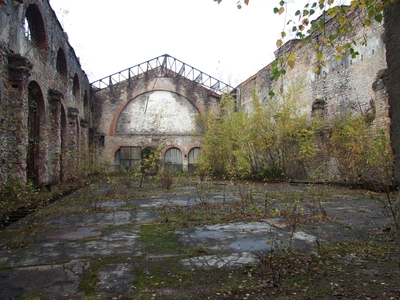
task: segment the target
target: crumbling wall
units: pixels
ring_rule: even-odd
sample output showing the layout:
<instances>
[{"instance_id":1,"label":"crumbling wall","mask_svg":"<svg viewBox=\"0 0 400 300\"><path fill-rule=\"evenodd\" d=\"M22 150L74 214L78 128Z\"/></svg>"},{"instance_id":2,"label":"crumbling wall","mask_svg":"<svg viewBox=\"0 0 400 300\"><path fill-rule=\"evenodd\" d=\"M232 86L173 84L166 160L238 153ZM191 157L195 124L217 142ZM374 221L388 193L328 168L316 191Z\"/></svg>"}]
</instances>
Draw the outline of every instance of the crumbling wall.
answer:
<instances>
[{"instance_id":1,"label":"crumbling wall","mask_svg":"<svg viewBox=\"0 0 400 300\"><path fill-rule=\"evenodd\" d=\"M83 112L85 107L89 108L89 103L84 104L83 97L91 92L87 76L81 68L79 61L52 9L47 0L18 1L10 0L2 0L0 14L0 101L1 105L0 114L0 157L1 161L0 174L2 187L11 181L23 183L30 181L38 186L49 185L72 177L77 174L67 174L67 165L71 167L70 163L77 163L75 157L79 157L80 152L88 152L88 142L78 139L88 139L88 126L80 126L80 122L87 123ZM79 111L72 121L66 117L71 107ZM70 127L68 122L75 122L79 125L73 130L66 130ZM82 131L81 135L78 128Z\"/></svg>"}]
</instances>

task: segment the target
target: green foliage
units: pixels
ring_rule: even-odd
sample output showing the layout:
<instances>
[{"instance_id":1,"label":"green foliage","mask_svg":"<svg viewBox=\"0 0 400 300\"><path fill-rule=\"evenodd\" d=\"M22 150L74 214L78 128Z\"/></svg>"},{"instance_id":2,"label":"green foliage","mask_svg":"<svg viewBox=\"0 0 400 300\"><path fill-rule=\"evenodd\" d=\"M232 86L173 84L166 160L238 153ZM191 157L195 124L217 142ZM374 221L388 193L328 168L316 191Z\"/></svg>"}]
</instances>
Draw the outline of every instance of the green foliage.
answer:
<instances>
[{"instance_id":1,"label":"green foliage","mask_svg":"<svg viewBox=\"0 0 400 300\"><path fill-rule=\"evenodd\" d=\"M201 117L201 122L205 131L203 139L202 157L198 169L199 174L213 178L236 180L251 179L274 180L299 179L318 180L319 175L323 174L324 180L336 165L336 169L333 180L344 180L350 183L372 183L387 186L392 185L392 169L393 156L391 152L389 140L384 130L374 129L371 124L371 116L367 113L359 112L355 115L350 112L344 115L327 118L315 117L311 119L301 112L301 108L297 102L297 95L303 86L299 85L287 88L278 98L283 100L265 99L262 103L254 89L251 112L237 111L235 97L230 94L223 95L219 114L210 112ZM316 155L321 151L330 158L329 166L324 166L322 159L316 160Z\"/></svg>"},{"instance_id":2,"label":"green foliage","mask_svg":"<svg viewBox=\"0 0 400 300\"><path fill-rule=\"evenodd\" d=\"M305 166L306 162L313 158L316 153L316 145L313 139L315 129L306 116L299 113L295 95L299 87L292 87L285 93L285 102L273 101L260 102L257 93L253 90L253 109L251 114L242 110L236 111L236 104L234 96L230 94L223 95L221 102L221 109L219 114L209 112L201 118L205 129L202 151L202 157L198 170L212 177L226 179L282 179L296 175L295 172L306 173Z\"/></svg>"},{"instance_id":3,"label":"green foliage","mask_svg":"<svg viewBox=\"0 0 400 300\"><path fill-rule=\"evenodd\" d=\"M222 178L230 178L238 176L244 177L250 173L250 162L245 154L246 148L241 146L246 143L246 133L245 128L248 127L248 118L244 112L240 111L235 111L235 100L232 94L224 94L221 100L220 109L220 113L209 112L204 116L202 121L205 129L202 151L202 156L201 161L198 167L198 172L209 174L213 177Z\"/></svg>"},{"instance_id":4,"label":"green foliage","mask_svg":"<svg viewBox=\"0 0 400 300\"><path fill-rule=\"evenodd\" d=\"M329 129L327 145L329 153L337 162L341 177L346 179L351 182L368 181L375 181L387 185L392 184L392 167L393 157L391 151L389 139L383 130L374 133L369 124L366 116L362 115L345 115L347 116L335 118L331 124Z\"/></svg>"},{"instance_id":5,"label":"green foliage","mask_svg":"<svg viewBox=\"0 0 400 300\"><path fill-rule=\"evenodd\" d=\"M140 169L140 173L143 175L149 175L147 176L155 175L158 171L160 167L160 161L159 154L164 146L163 144L156 149L147 149L147 151L144 150L142 156Z\"/></svg>"},{"instance_id":6,"label":"green foliage","mask_svg":"<svg viewBox=\"0 0 400 300\"><path fill-rule=\"evenodd\" d=\"M164 146L162 145L156 149L148 148L143 149L141 157L140 164L130 169L120 168L120 172L125 176L132 178L132 182L139 178L139 188L141 188L145 179L148 178L152 178L157 175L160 168L160 161L159 154Z\"/></svg>"},{"instance_id":7,"label":"green foliage","mask_svg":"<svg viewBox=\"0 0 400 300\"><path fill-rule=\"evenodd\" d=\"M17 181L10 180L4 185L0 191L0 217L3 221L7 221L11 212L15 211L20 208L24 208L26 210L33 210L37 204L38 199L36 199L37 194L37 190L31 182L25 185Z\"/></svg>"}]
</instances>

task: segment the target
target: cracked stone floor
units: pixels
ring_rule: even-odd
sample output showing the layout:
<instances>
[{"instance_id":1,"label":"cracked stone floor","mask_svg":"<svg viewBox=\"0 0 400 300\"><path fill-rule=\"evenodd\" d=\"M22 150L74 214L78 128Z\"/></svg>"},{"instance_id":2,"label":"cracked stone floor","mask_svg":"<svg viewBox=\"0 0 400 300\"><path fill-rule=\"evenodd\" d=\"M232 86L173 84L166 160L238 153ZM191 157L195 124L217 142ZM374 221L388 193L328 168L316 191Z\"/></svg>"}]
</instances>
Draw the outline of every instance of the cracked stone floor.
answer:
<instances>
[{"instance_id":1,"label":"cracked stone floor","mask_svg":"<svg viewBox=\"0 0 400 300\"><path fill-rule=\"evenodd\" d=\"M33 243L21 248L7 248L9 240L4 233L0 237L0 299L16 299L24 295L35 292L46 296L50 299L84 299L85 295L80 286L84 274L92 270L96 260L118 256L118 261L111 261L101 265L95 270L97 279L95 287L96 294L106 299L114 299L128 297L135 284L136 276L133 271L144 259L158 259L162 264L163 256L152 253L143 253L140 230L141 225L156 223L161 212L155 208L166 204L171 205L198 205L194 197L185 198L178 193L166 200L161 197L140 198L131 209L129 201L105 201L99 204L103 208L113 208L114 210L47 218L45 222L48 229L35 236ZM289 243L290 233L282 222L282 218L278 217L251 222L236 222L224 224L203 225L175 230L179 244L184 249L194 249L199 246L206 249L205 253L194 256L179 257L179 263L183 269L191 270L198 269L206 269L235 268L244 265L257 263L259 256L273 250L269 241L279 239L283 245ZM355 200L345 195L340 195L333 201L326 201L324 205L328 215L335 218L335 222L328 222L322 226L314 226L302 227L294 232L292 244L301 251L313 251L316 239L325 240L334 239L340 241L355 237L375 228L382 228L387 225L377 202L360 199ZM221 191L209 197L209 202L233 201L233 195L230 199L225 193L221 197ZM23 220L2 231L8 231L23 224ZM289 187L289 189L302 189L302 187Z\"/></svg>"}]
</instances>

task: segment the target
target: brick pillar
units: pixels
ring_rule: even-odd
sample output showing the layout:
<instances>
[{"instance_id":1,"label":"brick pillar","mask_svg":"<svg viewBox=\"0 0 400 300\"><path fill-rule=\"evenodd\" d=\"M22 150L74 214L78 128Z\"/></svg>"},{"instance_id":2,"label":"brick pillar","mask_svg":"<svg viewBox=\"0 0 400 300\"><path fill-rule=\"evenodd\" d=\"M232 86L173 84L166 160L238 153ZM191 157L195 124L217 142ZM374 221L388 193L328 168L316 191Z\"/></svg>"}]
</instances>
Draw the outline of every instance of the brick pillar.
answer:
<instances>
[{"instance_id":1,"label":"brick pillar","mask_svg":"<svg viewBox=\"0 0 400 300\"><path fill-rule=\"evenodd\" d=\"M28 88L30 72L32 65L29 60L18 54L8 54L8 75L9 83L6 88L7 88L4 111L8 111L8 115L5 121L5 125L6 131L2 138L6 139L5 147L2 151L2 155L7 165L6 176L6 181L15 180L25 185L27 179L26 160L28 141L28 131L27 127L28 109Z\"/></svg>"},{"instance_id":2,"label":"brick pillar","mask_svg":"<svg viewBox=\"0 0 400 300\"><path fill-rule=\"evenodd\" d=\"M50 153L49 158L50 158L49 165L50 163L49 170L50 174L49 175L51 183L56 184L60 182L61 178L61 166L62 144L62 136L61 132L62 128L61 123L61 102L63 95L60 91L50 89L48 92L48 99L50 112L49 125L49 149Z\"/></svg>"},{"instance_id":3,"label":"brick pillar","mask_svg":"<svg viewBox=\"0 0 400 300\"><path fill-rule=\"evenodd\" d=\"M78 122L79 110L76 108L68 107L67 120L68 136L66 146L67 144L67 158L66 158L68 166L67 169L67 179L71 179L77 176L77 170L79 159L78 161L79 153L79 147L78 143L79 141Z\"/></svg>"}]
</instances>

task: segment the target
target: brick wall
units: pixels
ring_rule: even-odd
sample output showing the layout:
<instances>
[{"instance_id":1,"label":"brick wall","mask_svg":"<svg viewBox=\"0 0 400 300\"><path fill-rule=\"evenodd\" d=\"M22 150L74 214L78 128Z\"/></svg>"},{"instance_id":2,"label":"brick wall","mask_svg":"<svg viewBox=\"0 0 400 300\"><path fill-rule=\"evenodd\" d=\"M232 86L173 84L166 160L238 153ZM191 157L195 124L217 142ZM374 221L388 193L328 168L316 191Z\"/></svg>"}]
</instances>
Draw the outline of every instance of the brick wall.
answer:
<instances>
[{"instance_id":1,"label":"brick wall","mask_svg":"<svg viewBox=\"0 0 400 300\"><path fill-rule=\"evenodd\" d=\"M77 57L47 0L18 1L10 0L3 0L0 12L0 82L1 112L0 139L1 145L0 158L2 162L0 169L0 174L2 185L7 184L12 178L23 183L29 180L39 186L56 183L63 179L71 178L73 174L65 175L66 162L76 160L70 158L68 153L88 152L88 141L74 142L74 151L70 152L70 142L81 138L87 140L88 136L88 126L76 126L74 130L66 130L69 125L66 117L68 109L72 108L77 109L76 123L86 122L84 113L83 95L90 93L90 87L87 76L82 69ZM37 110L38 119L36 123L37 127L35 133L28 122L33 110ZM35 100L30 103L29 94ZM31 160L30 155L35 158Z\"/></svg>"},{"instance_id":2,"label":"brick wall","mask_svg":"<svg viewBox=\"0 0 400 300\"><path fill-rule=\"evenodd\" d=\"M356 41L355 50L360 53L355 59L345 55L339 60L334 59L337 54L335 48L323 50L326 67L322 66L316 74L313 69L319 65L314 48L315 43L321 41L324 35L328 37L335 28L336 23L330 20L326 23L325 33L315 32L311 34L313 42L304 44L299 40L291 40L278 49L276 55L287 56L290 52L295 54L295 65L293 69L286 67L287 73L275 81L271 81L271 63L267 66L238 86L240 90L242 110L252 110L252 90L255 89L261 101L265 104L269 101L284 101L289 92L294 94L300 112L311 117L314 108L319 105L323 105L326 119L336 115L346 113L365 113L374 106L376 111L371 127L376 130L383 129L388 133L390 124L388 98L386 89L387 75L386 52L383 37L383 24L375 23L370 26L363 26L361 17L354 11L350 16L355 27L353 31L336 43L343 44L348 41ZM335 173L335 167L329 159L329 155L325 155L327 170L326 176L330 177ZM272 89L277 95L271 100L268 94ZM321 159L325 156L320 154Z\"/></svg>"}]
</instances>

